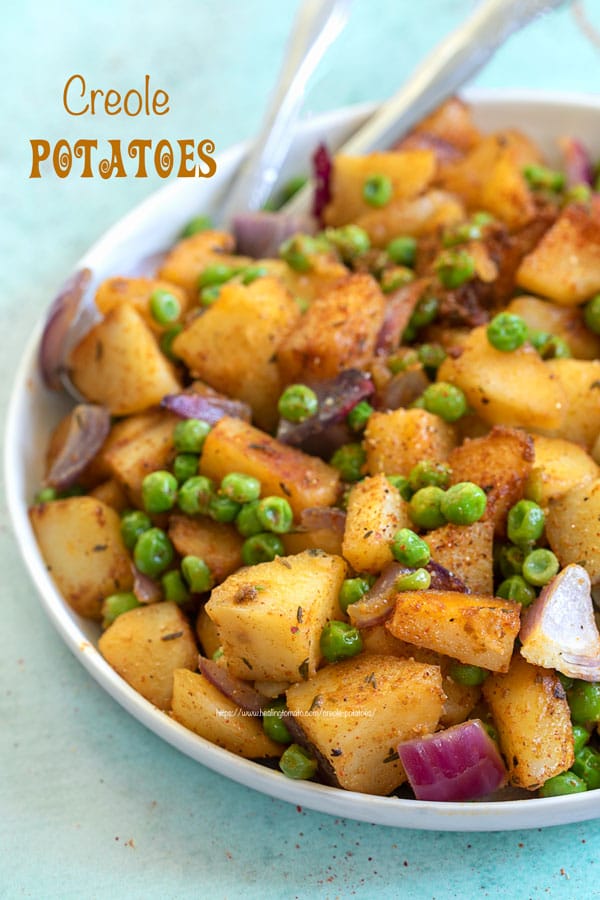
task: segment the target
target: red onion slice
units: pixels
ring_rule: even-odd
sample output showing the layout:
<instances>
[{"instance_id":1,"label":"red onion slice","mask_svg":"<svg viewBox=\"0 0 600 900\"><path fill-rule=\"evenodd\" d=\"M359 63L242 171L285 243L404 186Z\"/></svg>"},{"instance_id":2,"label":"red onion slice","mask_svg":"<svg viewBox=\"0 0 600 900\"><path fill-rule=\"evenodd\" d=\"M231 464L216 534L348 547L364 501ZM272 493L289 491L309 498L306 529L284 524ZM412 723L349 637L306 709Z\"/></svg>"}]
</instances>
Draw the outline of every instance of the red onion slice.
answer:
<instances>
[{"instance_id":1,"label":"red onion slice","mask_svg":"<svg viewBox=\"0 0 600 900\"><path fill-rule=\"evenodd\" d=\"M88 267L75 272L62 288L50 306L43 332L38 353L38 362L43 380L47 387L57 391L62 389L61 374L63 372L70 328L79 310L81 302L91 279L92 272Z\"/></svg>"},{"instance_id":2,"label":"red onion slice","mask_svg":"<svg viewBox=\"0 0 600 900\"><path fill-rule=\"evenodd\" d=\"M488 735L481 720L473 719L436 733L402 743L398 747L399 757L417 799L430 801L457 802L474 800L484 797L497 790L506 782L507 772L495 742Z\"/></svg>"},{"instance_id":3,"label":"red onion slice","mask_svg":"<svg viewBox=\"0 0 600 900\"><path fill-rule=\"evenodd\" d=\"M312 158L313 178L315 187L314 191L312 207L312 212L319 224L323 225L323 214L326 207L329 203L331 199L332 193L331 183L333 170L333 160L326 145L322 142L317 148Z\"/></svg>"},{"instance_id":4,"label":"red onion slice","mask_svg":"<svg viewBox=\"0 0 600 900\"><path fill-rule=\"evenodd\" d=\"M564 158L564 163L567 185L570 187L582 184L592 186L594 182L594 169L590 155L587 149L580 141L570 137L560 138L558 142Z\"/></svg>"},{"instance_id":5,"label":"red onion slice","mask_svg":"<svg viewBox=\"0 0 600 900\"><path fill-rule=\"evenodd\" d=\"M394 376L390 380L377 395L376 404L378 408L392 410L409 407L425 390L431 384L423 369L419 368L400 372Z\"/></svg>"},{"instance_id":6,"label":"red onion slice","mask_svg":"<svg viewBox=\"0 0 600 900\"><path fill-rule=\"evenodd\" d=\"M207 679L211 683L229 699L241 708L250 712L259 713L270 703L269 699L262 695L246 682L231 675L225 666L213 660L199 656L199 670Z\"/></svg>"},{"instance_id":7,"label":"red onion slice","mask_svg":"<svg viewBox=\"0 0 600 900\"><path fill-rule=\"evenodd\" d=\"M60 451L54 460L46 479L47 484L59 490L63 490L74 484L81 473L98 452L110 431L110 414L105 407L92 404L80 404L73 409L66 439Z\"/></svg>"},{"instance_id":8,"label":"red onion slice","mask_svg":"<svg viewBox=\"0 0 600 900\"><path fill-rule=\"evenodd\" d=\"M160 406L185 419L195 418L203 420L212 425L224 417L228 416L242 419L249 422L251 418L251 409L245 402L221 396L183 392L176 394L166 395L161 401Z\"/></svg>"},{"instance_id":9,"label":"red onion slice","mask_svg":"<svg viewBox=\"0 0 600 900\"><path fill-rule=\"evenodd\" d=\"M567 566L550 581L523 615L520 635L522 656L532 664L555 669L568 677L591 681L600 681L600 638L594 616L589 573L581 566L573 564Z\"/></svg>"},{"instance_id":10,"label":"red onion slice","mask_svg":"<svg viewBox=\"0 0 600 900\"><path fill-rule=\"evenodd\" d=\"M233 218L232 229L235 237L237 253L255 258L277 257L280 245L288 238L297 233L313 234L315 230L315 223L312 217L304 214L288 214L281 212L258 211L252 212L240 213Z\"/></svg>"},{"instance_id":11,"label":"red onion slice","mask_svg":"<svg viewBox=\"0 0 600 900\"><path fill-rule=\"evenodd\" d=\"M335 532L342 535L345 529L346 515L345 511L336 507L311 507L302 510L297 531L313 531L325 529Z\"/></svg>"},{"instance_id":12,"label":"red onion slice","mask_svg":"<svg viewBox=\"0 0 600 900\"><path fill-rule=\"evenodd\" d=\"M133 592L140 604L146 605L158 602L162 599L162 593L161 586L148 576L139 571L137 567L133 566L134 579Z\"/></svg>"},{"instance_id":13,"label":"red onion slice","mask_svg":"<svg viewBox=\"0 0 600 900\"><path fill-rule=\"evenodd\" d=\"M429 284L429 279L420 279L404 286L387 296L383 321L376 340L375 353L379 355L386 355L396 350L400 343L402 335L419 300L423 293L424 288Z\"/></svg>"}]
</instances>

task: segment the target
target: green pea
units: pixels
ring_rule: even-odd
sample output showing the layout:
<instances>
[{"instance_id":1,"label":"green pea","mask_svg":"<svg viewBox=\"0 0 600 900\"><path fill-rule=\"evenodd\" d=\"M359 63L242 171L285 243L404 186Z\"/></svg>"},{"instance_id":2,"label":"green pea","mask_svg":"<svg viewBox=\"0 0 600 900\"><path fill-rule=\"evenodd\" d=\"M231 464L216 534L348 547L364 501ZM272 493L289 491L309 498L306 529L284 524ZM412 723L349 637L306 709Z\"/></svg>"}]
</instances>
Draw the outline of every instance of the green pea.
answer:
<instances>
[{"instance_id":1,"label":"green pea","mask_svg":"<svg viewBox=\"0 0 600 900\"><path fill-rule=\"evenodd\" d=\"M295 423L299 423L316 414L318 410L318 398L315 392L309 386L302 384L294 384L287 387L280 396L278 403L278 410L281 417Z\"/></svg>"},{"instance_id":2,"label":"green pea","mask_svg":"<svg viewBox=\"0 0 600 900\"><path fill-rule=\"evenodd\" d=\"M482 488L471 482L460 482L448 488L441 501L441 511L448 522L458 525L469 525L480 520L485 512L487 504L487 497Z\"/></svg>"},{"instance_id":3,"label":"green pea","mask_svg":"<svg viewBox=\"0 0 600 900\"><path fill-rule=\"evenodd\" d=\"M180 508L186 515L208 514L210 502L214 495L215 490L213 482L205 476L197 475L186 480L179 489L177 501Z\"/></svg>"},{"instance_id":4,"label":"green pea","mask_svg":"<svg viewBox=\"0 0 600 900\"><path fill-rule=\"evenodd\" d=\"M587 728L580 724L574 724L572 728L573 734L574 752L577 753L590 741L590 733Z\"/></svg>"},{"instance_id":5,"label":"green pea","mask_svg":"<svg viewBox=\"0 0 600 900\"><path fill-rule=\"evenodd\" d=\"M534 190L538 190L543 189L558 193L564 189L565 185L565 174L538 164L528 164L523 169L523 174L530 188Z\"/></svg>"},{"instance_id":6,"label":"green pea","mask_svg":"<svg viewBox=\"0 0 600 900\"><path fill-rule=\"evenodd\" d=\"M589 746L585 746L575 754L575 758L572 767L572 771L586 783L588 789L593 790L600 787L600 752Z\"/></svg>"},{"instance_id":7,"label":"green pea","mask_svg":"<svg viewBox=\"0 0 600 900\"><path fill-rule=\"evenodd\" d=\"M553 797L582 792L587 791L587 786L584 780L580 778L571 771L568 771L552 777L539 789L539 796L544 798Z\"/></svg>"},{"instance_id":8,"label":"green pea","mask_svg":"<svg viewBox=\"0 0 600 900\"><path fill-rule=\"evenodd\" d=\"M261 491L261 484L259 480L243 473L231 472L222 479L220 489L223 494L238 503L243 504L258 499Z\"/></svg>"},{"instance_id":9,"label":"green pea","mask_svg":"<svg viewBox=\"0 0 600 900\"><path fill-rule=\"evenodd\" d=\"M410 486L408 478L404 476L395 474L391 474L386 476L389 483L397 489L403 499L407 501L411 499L413 492Z\"/></svg>"},{"instance_id":10,"label":"green pea","mask_svg":"<svg viewBox=\"0 0 600 900\"><path fill-rule=\"evenodd\" d=\"M303 234L296 234L285 241L279 248L279 255L294 271L303 272L307 272L312 268L313 262L313 257L323 252L328 248L323 238L315 238L309 235Z\"/></svg>"},{"instance_id":11,"label":"green pea","mask_svg":"<svg viewBox=\"0 0 600 900\"><path fill-rule=\"evenodd\" d=\"M173 474L165 470L159 470L146 475L143 480L141 488L143 504L146 511L152 514L156 514L170 510L175 504L177 497L177 493L178 485L177 480Z\"/></svg>"},{"instance_id":12,"label":"green pea","mask_svg":"<svg viewBox=\"0 0 600 900\"><path fill-rule=\"evenodd\" d=\"M223 263L213 263L205 268L201 273L198 280L198 287L203 288L211 286L221 285L231 280L235 275L237 270L230 265Z\"/></svg>"},{"instance_id":13,"label":"green pea","mask_svg":"<svg viewBox=\"0 0 600 900\"><path fill-rule=\"evenodd\" d=\"M363 185L362 194L364 201L369 205L378 208L386 206L391 201L393 194L393 185L391 179L387 176L383 174L374 174L367 177Z\"/></svg>"},{"instance_id":14,"label":"green pea","mask_svg":"<svg viewBox=\"0 0 600 900\"><path fill-rule=\"evenodd\" d=\"M411 490L414 492L426 486L432 485L444 488L448 485L452 473L450 467L443 463L432 460L422 460L414 466L409 473L408 479Z\"/></svg>"},{"instance_id":15,"label":"green pea","mask_svg":"<svg viewBox=\"0 0 600 900\"><path fill-rule=\"evenodd\" d=\"M565 675L557 670L556 674L565 692L569 691L574 687L575 683L575 679Z\"/></svg>"},{"instance_id":16,"label":"green pea","mask_svg":"<svg viewBox=\"0 0 600 900\"><path fill-rule=\"evenodd\" d=\"M345 658L353 657L362 650L363 644L359 630L347 623L333 620L326 623L321 633L320 642L320 649L323 656L327 661L332 663Z\"/></svg>"},{"instance_id":17,"label":"green pea","mask_svg":"<svg viewBox=\"0 0 600 900\"><path fill-rule=\"evenodd\" d=\"M545 515L543 509L537 504L530 500L520 500L508 511L507 522L507 533L509 540L518 545L527 545L536 542L543 534L545 523Z\"/></svg>"},{"instance_id":18,"label":"green pea","mask_svg":"<svg viewBox=\"0 0 600 900\"><path fill-rule=\"evenodd\" d=\"M230 523L235 521L241 509L241 505L228 497L221 494L213 494L208 503L208 515L215 521L223 523Z\"/></svg>"},{"instance_id":19,"label":"green pea","mask_svg":"<svg viewBox=\"0 0 600 900\"><path fill-rule=\"evenodd\" d=\"M177 297L170 292L162 289L157 289L150 295L149 302L150 312L153 318L158 324L165 325L175 322L179 317L181 313L181 304Z\"/></svg>"},{"instance_id":20,"label":"green pea","mask_svg":"<svg viewBox=\"0 0 600 900\"><path fill-rule=\"evenodd\" d=\"M445 288L451 290L458 288L475 276L475 263L471 255L463 250L445 250L438 257L435 263L435 269L438 279Z\"/></svg>"},{"instance_id":21,"label":"green pea","mask_svg":"<svg viewBox=\"0 0 600 900\"><path fill-rule=\"evenodd\" d=\"M472 241L481 240L484 233L485 227L493 221L492 217L485 213L480 213L478 217L474 216L471 220L456 226L446 229L443 234L442 241L444 247L450 248L460 244Z\"/></svg>"},{"instance_id":22,"label":"green pea","mask_svg":"<svg viewBox=\"0 0 600 900\"><path fill-rule=\"evenodd\" d=\"M508 578L514 574L522 575L522 571L525 555L522 549L514 545L500 547L498 558L498 564L501 572L504 578Z\"/></svg>"},{"instance_id":23,"label":"green pea","mask_svg":"<svg viewBox=\"0 0 600 900\"><path fill-rule=\"evenodd\" d=\"M190 418L177 423L174 430L173 439L175 450L179 453L201 453L205 440L211 429L210 424L201 419Z\"/></svg>"},{"instance_id":24,"label":"green pea","mask_svg":"<svg viewBox=\"0 0 600 900\"><path fill-rule=\"evenodd\" d=\"M588 682L580 680L576 680L571 688L568 692L568 700L573 722L580 724L584 724L588 722L600 722L600 682Z\"/></svg>"},{"instance_id":25,"label":"green pea","mask_svg":"<svg viewBox=\"0 0 600 900\"><path fill-rule=\"evenodd\" d=\"M422 344L418 350L418 358L428 375L434 376L441 364L446 358L446 352L439 344Z\"/></svg>"},{"instance_id":26,"label":"green pea","mask_svg":"<svg viewBox=\"0 0 600 900\"><path fill-rule=\"evenodd\" d=\"M409 322L409 328L420 329L425 327L433 322L437 316L439 311L439 300L434 296L430 294L426 294L420 298L411 315Z\"/></svg>"},{"instance_id":27,"label":"green pea","mask_svg":"<svg viewBox=\"0 0 600 900\"><path fill-rule=\"evenodd\" d=\"M273 701L267 708L263 709L262 718L263 730L267 736L278 743L287 744L292 741L292 736L287 728L282 714L287 710L285 699Z\"/></svg>"},{"instance_id":28,"label":"green pea","mask_svg":"<svg viewBox=\"0 0 600 900\"><path fill-rule=\"evenodd\" d=\"M212 229L212 221L210 217L206 215L198 215L190 220L181 233L181 238L186 238L207 230Z\"/></svg>"},{"instance_id":29,"label":"green pea","mask_svg":"<svg viewBox=\"0 0 600 900\"><path fill-rule=\"evenodd\" d=\"M82 496L86 494L86 492L83 486L77 484L73 484L65 488L57 493L57 499L65 499L73 497Z\"/></svg>"},{"instance_id":30,"label":"green pea","mask_svg":"<svg viewBox=\"0 0 600 900\"><path fill-rule=\"evenodd\" d=\"M407 267L397 266L383 270L381 274L380 279L380 287L384 294L389 294L414 281L415 277L413 270Z\"/></svg>"},{"instance_id":31,"label":"green pea","mask_svg":"<svg viewBox=\"0 0 600 900\"><path fill-rule=\"evenodd\" d=\"M512 313L502 312L493 317L487 327L486 333L488 341L494 348L502 352L511 352L522 346L528 338L528 329L524 319L520 316Z\"/></svg>"},{"instance_id":32,"label":"green pea","mask_svg":"<svg viewBox=\"0 0 600 900\"><path fill-rule=\"evenodd\" d=\"M446 520L441 510L441 502L445 492L441 488L434 486L427 486L416 492L411 498L409 504L409 514L413 523L419 527L429 530L435 529L445 524Z\"/></svg>"},{"instance_id":33,"label":"green pea","mask_svg":"<svg viewBox=\"0 0 600 900\"><path fill-rule=\"evenodd\" d=\"M418 352L411 348L401 348L397 355L390 357L386 360L386 364L389 370L394 374L406 371L411 368L417 367L419 363Z\"/></svg>"},{"instance_id":34,"label":"green pea","mask_svg":"<svg viewBox=\"0 0 600 900\"><path fill-rule=\"evenodd\" d=\"M395 238L390 241L386 247L386 251L393 263L403 266L414 267L416 261L417 247L417 241L413 236L403 235Z\"/></svg>"},{"instance_id":35,"label":"green pea","mask_svg":"<svg viewBox=\"0 0 600 900\"><path fill-rule=\"evenodd\" d=\"M140 536L152 527L152 523L149 517L143 512L139 510L125 512L122 516L120 524L120 529L124 544L129 550L133 550Z\"/></svg>"},{"instance_id":36,"label":"green pea","mask_svg":"<svg viewBox=\"0 0 600 900\"><path fill-rule=\"evenodd\" d=\"M167 358L173 362L177 362L178 358L173 349L173 344L177 336L183 331L183 324L176 324L167 330L161 335L159 343L162 351Z\"/></svg>"},{"instance_id":37,"label":"green pea","mask_svg":"<svg viewBox=\"0 0 600 900\"><path fill-rule=\"evenodd\" d=\"M522 570L523 577L531 584L537 586L542 586L548 583L559 571L559 561L553 552L544 548L540 548L532 551L525 557Z\"/></svg>"},{"instance_id":38,"label":"green pea","mask_svg":"<svg viewBox=\"0 0 600 900\"><path fill-rule=\"evenodd\" d=\"M564 198L564 204L573 203L588 205L591 199L592 194L592 190L590 186L586 184L577 184L570 187L565 191Z\"/></svg>"},{"instance_id":39,"label":"green pea","mask_svg":"<svg viewBox=\"0 0 600 900\"><path fill-rule=\"evenodd\" d=\"M529 330L528 337L529 341L539 353L543 359L562 358L570 358L572 355L569 347L566 341L561 337L545 332L537 330Z\"/></svg>"},{"instance_id":40,"label":"green pea","mask_svg":"<svg viewBox=\"0 0 600 900\"><path fill-rule=\"evenodd\" d=\"M205 560L200 557L193 555L186 555L181 562L181 570L184 578L190 589L194 593L204 593L210 590L213 585L213 577L210 569Z\"/></svg>"},{"instance_id":41,"label":"green pea","mask_svg":"<svg viewBox=\"0 0 600 900\"><path fill-rule=\"evenodd\" d=\"M235 520L235 524L239 533L245 537L249 537L258 534L263 531L263 527L258 517L258 512L259 500L254 500L243 505L238 514Z\"/></svg>"},{"instance_id":42,"label":"green pea","mask_svg":"<svg viewBox=\"0 0 600 900\"><path fill-rule=\"evenodd\" d=\"M182 484L189 479L195 476L197 472L199 459L198 455L193 453L178 453L173 460L173 473L179 484Z\"/></svg>"},{"instance_id":43,"label":"green pea","mask_svg":"<svg viewBox=\"0 0 600 900\"><path fill-rule=\"evenodd\" d=\"M287 180L282 186L279 193L279 207L283 206L307 184L307 180L306 176L300 175L296 175Z\"/></svg>"},{"instance_id":44,"label":"green pea","mask_svg":"<svg viewBox=\"0 0 600 900\"><path fill-rule=\"evenodd\" d=\"M339 253L343 261L349 263L357 257L366 252L370 249L370 239L366 231L360 227L354 224L349 224L339 228L330 228L326 229L324 234L325 238Z\"/></svg>"},{"instance_id":45,"label":"green pea","mask_svg":"<svg viewBox=\"0 0 600 900\"><path fill-rule=\"evenodd\" d=\"M244 269L241 275L241 281L243 285L249 285L260 278L267 276L270 273L266 266L249 266Z\"/></svg>"},{"instance_id":46,"label":"green pea","mask_svg":"<svg viewBox=\"0 0 600 900\"><path fill-rule=\"evenodd\" d=\"M597 294L584 305L584 320L586 325L589 330L596 334L600 334L600 294Z\"/></svg>"},{"instance_id":47,"label":"green pea","mask_svg":"<svg viewBox=\"0 0 600 900\"><path fill-rule=\"evenodd\" d=\"M155 578L163 573L172 564L174 557L174 548L167 534L161 528L153 527L141 534L136 543L134 550L134 561L137 568L141 573L151 578Z\"/></svg>"},{"instance_id":48,"label":"green pea","mask_svg":"<svg viewBox=\"0 0 600 900\"><path fill-rule=\"evenodd\" d=\"M533 587L527 583L521 575L512 575L501 583L496 591L496 596L501 598L506 599L519 603L524 607L529 606L536 597L536 593Z\"/></svg>"},{"instance_id":49,"label":"green pea","mask_svg":"<svg viewBox=\"0 0 600 900\"><path fill-rule=\"evenodd\" d=\"M397 591L413 591L428 590L431 583L431 576L429 571L424 568L417 568L414 572L408 573L399 577L396 581L394 586Z\"/></svg>"},{"instance_id":50,"label":"green pea","mask_svg":"<svg viewBox=\"0 0 600 900\"><path fill-rule=\"evenodd\" d=\"M366 454L361 443L350 443L342 446L334 453L330 460L330 464L339 471L343 480L349 482L355 482L361 479L362 475L362 469L366 460Z\"/></svg>"},{"instance_id":51,"label":"green pea","mask_svg":"<svg viewBox=\"0 0 600 900\"><path fill-rule=\"evenodd\" d=\"M364 430L373 411L373 407L365 400L358 403L350 412L347 417L348 426L354 431L359 432Z\"/></svg>"},{"instance_id":52,"label":"green pea","mask_svg":"<svg viewBox=\"0 0 600 900\"><path fill-rule=\"evenodd\" d=\"M415 340L417 336L417 329L410 319L408 324L404 330L401 337L401 344L408 344Z\"/></svg>"},{"instance_id":53,"label":"green pea","mask_svg":"<svg viewBox=\"0 0 600 900\"><path fill-rule=\"evenodd\" d=\"M306 313L310 306L310 304L306 298L297 295L293 297L293 298L301 314Z\"/></svg>"},{"instance_id":54,"label":"green pea","mask_svg":"<svg viewBox=\"0 0 600 900\"><path fill-rule=\"evenodd\" d=\"M426 388L422 396L425 409L430 412L451 423L456 421L467 413L467 399L461 389L448 382L436 382Z\"/></svg>"},{"instance_id":55,"label":"green pea","mask_svg":"<svg viewBox=\"0 0 600 900\"><path fill-rule=\"evenodd\" d=\"M286 552L282 541L276 534L268 532L263 532L251 536L247 538L242 546L241 554L244 565L254 565L264 562L270 562L278 556L283 556Z\"/></svg>"},{"instance_id":56,"label":"green pea","mask_svg":"<svg viewBox=\"0 0 600 900\"><path fill-rule=\"evenodd\" d=\"M105 626L115 621L117 617L124 613L140 606L140 604L136 596L133 592L121 592L107 596L104 600L102 606L103 623Z\"/></svg>"},{"instance_id":57,"label":"green pea","mask_svg":"<svg viewBox=\"0 0 600 900\"><path fill-rule=\"evenodd\" d=\"M430 549L427 543L413 531L407 528L402 528L395 533L391 546L392 553L395 559L402 565L412 568L417 568L426 566L430 562L431 556Z\"/></svg>"},{"instance_id":58,"label":"green pea","mask_svg":"<svg viewBox=\"0 0 600 900\"><path fill-rule=\"evenodd\" d=\"M173 602L180 605L186 603L190 598L188 588L181 574L178 570L171 570L163 575L161 580L164 596L166 601Z\"/></svg>"},{"instance_id":59,"label":"green pea","mask_svg":"<svg viewBox=\"0 0 600 900\"><path fill-rule=\"evenodd\" d=\"M453 681L459 684L467 686L477 686L482 684L489 675L489 671L475 665L461 663L459 662L452 662L449 668L449 674Z\"/></svg>"},{"instance_id":60,"label":"green pea","mask_svg":"<svg viewBox=\"0 0 600 900\"><path fill-rule=\"evenodd\" d=\"M223 657L224 655L224 651L222 646L219 646L214 652L211 657L213 661L217 661Z\"/></svg>"},{"instance_id":61,"label":"green pea","mask_svg":"<svg viewBox=\"0 0 600 900\"><path fill-rule=\"evenodd\" d=\"M199 295L199 304L205 307L208 307L214 304L218 299L220 295L221 285L208 285L200 290Z\"/></svg>"},{"instance_id":62,"label":"green pea","mask_svg":"<svg viewBox=\"0 0 600 900\"><path fill-rule=\"evenodd\" d=\"M257 509L257 516L265 531L273 532L279 534L287 533L291 529L293 522L293 513L289 502L284 498L276 496L272 496L264 498L260 501Z\"/></svg>"},{"instance_id":63,"label":"green pea","mask_svg":"<svg viewBox=\"0 0 600 900\"><path fill-rule=\"evenodd\" d=\"M317 761L311 756L298 744L292 743L283 753L279 761L279 769L288 777L297 780L306 780L311 778L316 774L317 768Z\"/></svg>"},{"instance_id":64,"label":"green pea","mask_svg":"<svg viewBox=\"0 0 600 900\"><path fill-rule=\"evenodd\" d=\"M339 595L339 601L340 607L345 614L349 606L359 601L370 589L370 584L365 578L359 577L349 579L345 579L342 584Z\"/></svg>"},{"instance_id":65,"label":"green pea","mask_svg":"<svg viewBox=\"0 0 600 900\"><path fill-rule=\"evenodd\" d=\"M58 493L56 489L52 487L44 487L37 492L34 498L34 502L37 504L41 504L51 502L58 499Z\"/></svg>"}]
</instances>

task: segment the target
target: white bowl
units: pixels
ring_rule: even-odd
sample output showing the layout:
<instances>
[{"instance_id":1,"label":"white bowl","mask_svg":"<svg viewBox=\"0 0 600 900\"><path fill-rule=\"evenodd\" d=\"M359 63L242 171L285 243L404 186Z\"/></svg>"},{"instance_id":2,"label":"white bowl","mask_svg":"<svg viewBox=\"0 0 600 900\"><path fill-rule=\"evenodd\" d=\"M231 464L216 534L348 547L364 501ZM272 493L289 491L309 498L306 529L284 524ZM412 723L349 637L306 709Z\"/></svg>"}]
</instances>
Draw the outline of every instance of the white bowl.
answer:
<instances>
[{"instance_id":1,"label":"white bowl","mask_svg":"<svg viewBox=\"0 0 600 900\"><path fill-rule=\"evenodd\" d=\"M48 391L41 382L37 366L37 352L43 321L24 351L15 380L8 414L5 459L8 504L19 547L46 611L57 630L91 675L129 712L159 736L189 756L225 776L264 793L323 812L384 825L448 831L494 831L549 826L594 818L600 814L600 793L590 792L553 798L471 803L440 803L371 796L288 779L280 773L241 758L193 734L146 701L113 671L96 649L98 626L77 616L62 599L47 572L28 520L27 507L43 476L43 449L50 430L69 406L65 399ZM238 144L219 157L217 174L210 180L176 181L157 192L113 227L86 254L77 267L91 267L95 284L108 276L127 274L139 269L138 260L151 257L171 245L184 224L195 214L217 208L230 177L242 159L246 148ZM557 156L554 139L562 134L583 138L598 157L600 149L597 121L600 114L600 100L591 96L521 92L475 92L465 95L474 105L476 121L485 130L517 125L542 145L550 161ZM344 141L368 114L370 107L362 106L339 110L308 121L299 128L296 145L283 177L306 169L307 161L316 144L325 138L332 148Z\"/></svg>"}]
</instances>

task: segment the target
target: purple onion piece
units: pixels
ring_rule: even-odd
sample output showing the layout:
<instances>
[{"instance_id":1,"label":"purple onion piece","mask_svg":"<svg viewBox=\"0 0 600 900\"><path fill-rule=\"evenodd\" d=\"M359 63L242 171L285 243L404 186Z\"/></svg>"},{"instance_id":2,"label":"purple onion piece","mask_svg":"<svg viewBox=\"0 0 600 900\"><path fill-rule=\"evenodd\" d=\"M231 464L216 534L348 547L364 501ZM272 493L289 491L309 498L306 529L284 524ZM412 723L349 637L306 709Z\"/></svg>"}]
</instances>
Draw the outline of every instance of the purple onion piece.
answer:
<instances>
[{"instance_id":1,"label":"purple onion piece","mask_svg":"<svg viewBox=\"0 0 600 900\"><path fill-rule=\"evenodd\" d=\"M376 355L386 355L396 350L400 343L403 333L409 322L411 316L424 290L425 282L422 278L408 284L389 294L386 299L386 304L383 321L376 340L375 351Z\"/></svg>"},{"instance_id":2,"label":"purple onion piece","mask_svg":"<svg viewBox=\"0 0 600 900\"><path fill-rule=\"evenodd\" d=\"M460 802L474 800L484 797L497 790L507 781L507 771L496 744L487 733L481 720L473 719L436 733L401 743L398 747L399 758L406 772L410 784L418 800L449 802Z\"/></svg>"},{"instance_id":3,"label":"purple onion piece","mask_svg":"<svg viewBox=\"0 0 600 900\"><path fill-rule=\"evenodd\" d=\"M253 688L246 682L231 675L224 666L215 661L199 656L199 670L207 679L211 683L229 699L241 708L248 711L258 713L268 706L270 701Z\"/></svg>"},{"instance_id":4,"label":"purple onion piece","mask_svg":"<svg viewBox=\"0 0 600 900\"><path fill-rule=\"evenodd\" d=\"M317 148L312 158L313 178L315 184L312 207L312 212L320 225L323 225L323 214L326 207L330 202L332 194L332 189L331 185L333 169L333 160L326 145L322 142Z\"/></svg>"},{"instance_id":5,"label":"purple onion piece","mask_svg":"<svg viewBox=\"0 0 600 900\"><path fill-rule=\"evenodd\" d=\"M381 409L393 410L409 407L425 390L429 386L430 382L422 368L416 368L397 373L377 394L375 405Z\"/></svg>"},{"instance_id":6,"label":"purple onion piece","mask_svg":"<svg viewBox=\"0 0 600 900\"><path fill-rule=\"evenodd\" d=\"M304 214L288 214L281 212L258 211L237 214L233 219L232 227L236 243L236 249L238 253L255 258L277 257L280 245L288 238L299 232L313 234L316 229L316 224L312 217Z\"/></svg>"},{"instance_id":7,"label":"purple onion piece","mask_svg":"<svg viewBox=\"0 0 600 900\"><path fill-rule=\"evenodd\" d=\"M374 392L374 386L369 376L356 368L343 371L334 378L310 384L318 399L318 413L299 423L293 423L281 418L276 436L281 442L295 446L303 446L308 439L319 436L332 426L344 423L348 414L360 401L369 398Z\"/></svg>"},{"instance_id":8,"label":"purple onion piece","mask_svg":"<svg viewBox=\"0 0 600 900\"><path fill-rule=\"evenodd\" d=\"M84 295L92 277L92 271L88 268L76 271L63 286L51 305L46 320L38 353L38 361L42 378L48 388L58 391L62 389L61 376L65 366L65 356L70 328L78 312Z\"/></svg>"},{"instance_id":9,"label":"purple onion piece","mask_svg":"<svg viewBox=\"0 0 600 900\"><path fill-rule=\"evenodd\" d=\"M74 484L81 473L94 457L104 442L110 430L110 414L105 407L92 404L80 404L74 408L70 416L70 423L66 439L60 451L54 460L46 479L48 485L62 491Z\"/></svg>"},{"instance_id":10,"label":"purple onion piece","mask_svg":"<svg viewBox=\"0 0 600 900\"><path fill-rule=\"evenodd\" d=\"M570 187L583 184L592 186L594 182L594 167L589 153L587 149L580 141L570 137L566 137L559 140L559 145L564 158L564 166L567 184Z\"/></svg>"},{"instance_id":11,"label":"purple onion piece","mask_svg":"<svg viewBox=\"0 0 600 900\"><path fill-rule=\"evenodd\" d=\"M162 599L162 593L161 586L148 576L139 571L137 567L133 566L134 579L133 592L140 604L146 605L158 602Z\"/></svg>"},{"instance_id":12,"label":"purple onion piece","mask_svg":"<svg viewBox=\"0 0 600 900\"><path fill-rule=\"evenodd\" d=\"M464 582L460 578L438 563L431 561L426 566L431 576L431 580L430 589L432 590L456 592L469 594L470 590Z\"/></svg>"},{"instance_id":13,"label":"purple onion piece","mask_svg":"<svg viewBox=\"0 0 600 900\"><path fill-rule=\"evenodd\" d=\"M201 419L212 425L224 417L228 416L242 419L249 422L251 418L251 409L245 402L225 397L183 392L178 394L166 395L161 401L161 406L184 419L196 418Z\"/></svg>"},{"instance_id":14,"label":"purple onion piece","mask_svg":"<svg viewBox=\"0 0 600 900\"><path fill-rule=\"evenodd\" d=\"M311 507L302 510L297 531L313 531L325 529L335 532L339 534L343 534L346 520L346 515L345 511L336 507Z\"/></svg>"}]
</instances>

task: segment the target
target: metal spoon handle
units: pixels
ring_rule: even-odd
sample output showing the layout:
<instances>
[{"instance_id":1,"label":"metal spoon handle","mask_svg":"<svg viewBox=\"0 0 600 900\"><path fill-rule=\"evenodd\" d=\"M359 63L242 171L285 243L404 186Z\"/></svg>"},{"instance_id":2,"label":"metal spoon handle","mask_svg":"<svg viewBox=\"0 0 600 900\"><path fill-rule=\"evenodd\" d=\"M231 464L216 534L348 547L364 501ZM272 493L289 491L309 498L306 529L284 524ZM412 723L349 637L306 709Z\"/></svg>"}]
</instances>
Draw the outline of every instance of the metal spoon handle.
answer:
<instances>
[{"instance_id":1,"label":"metal spoon handle","mask_svg":"<svg viewBox=\"0 0 600 900\"><path fill-rule=\"evenodd\" d=\"M299 9L284 56L283 66L260 131L224 202L221 213L223 221L228 222L235 212L260 208L268 198L293 141L293 126L305 97L308 81L325 52L342 30L347 22L351 0L304 0Z\"/></svg>"}]
</instances>

